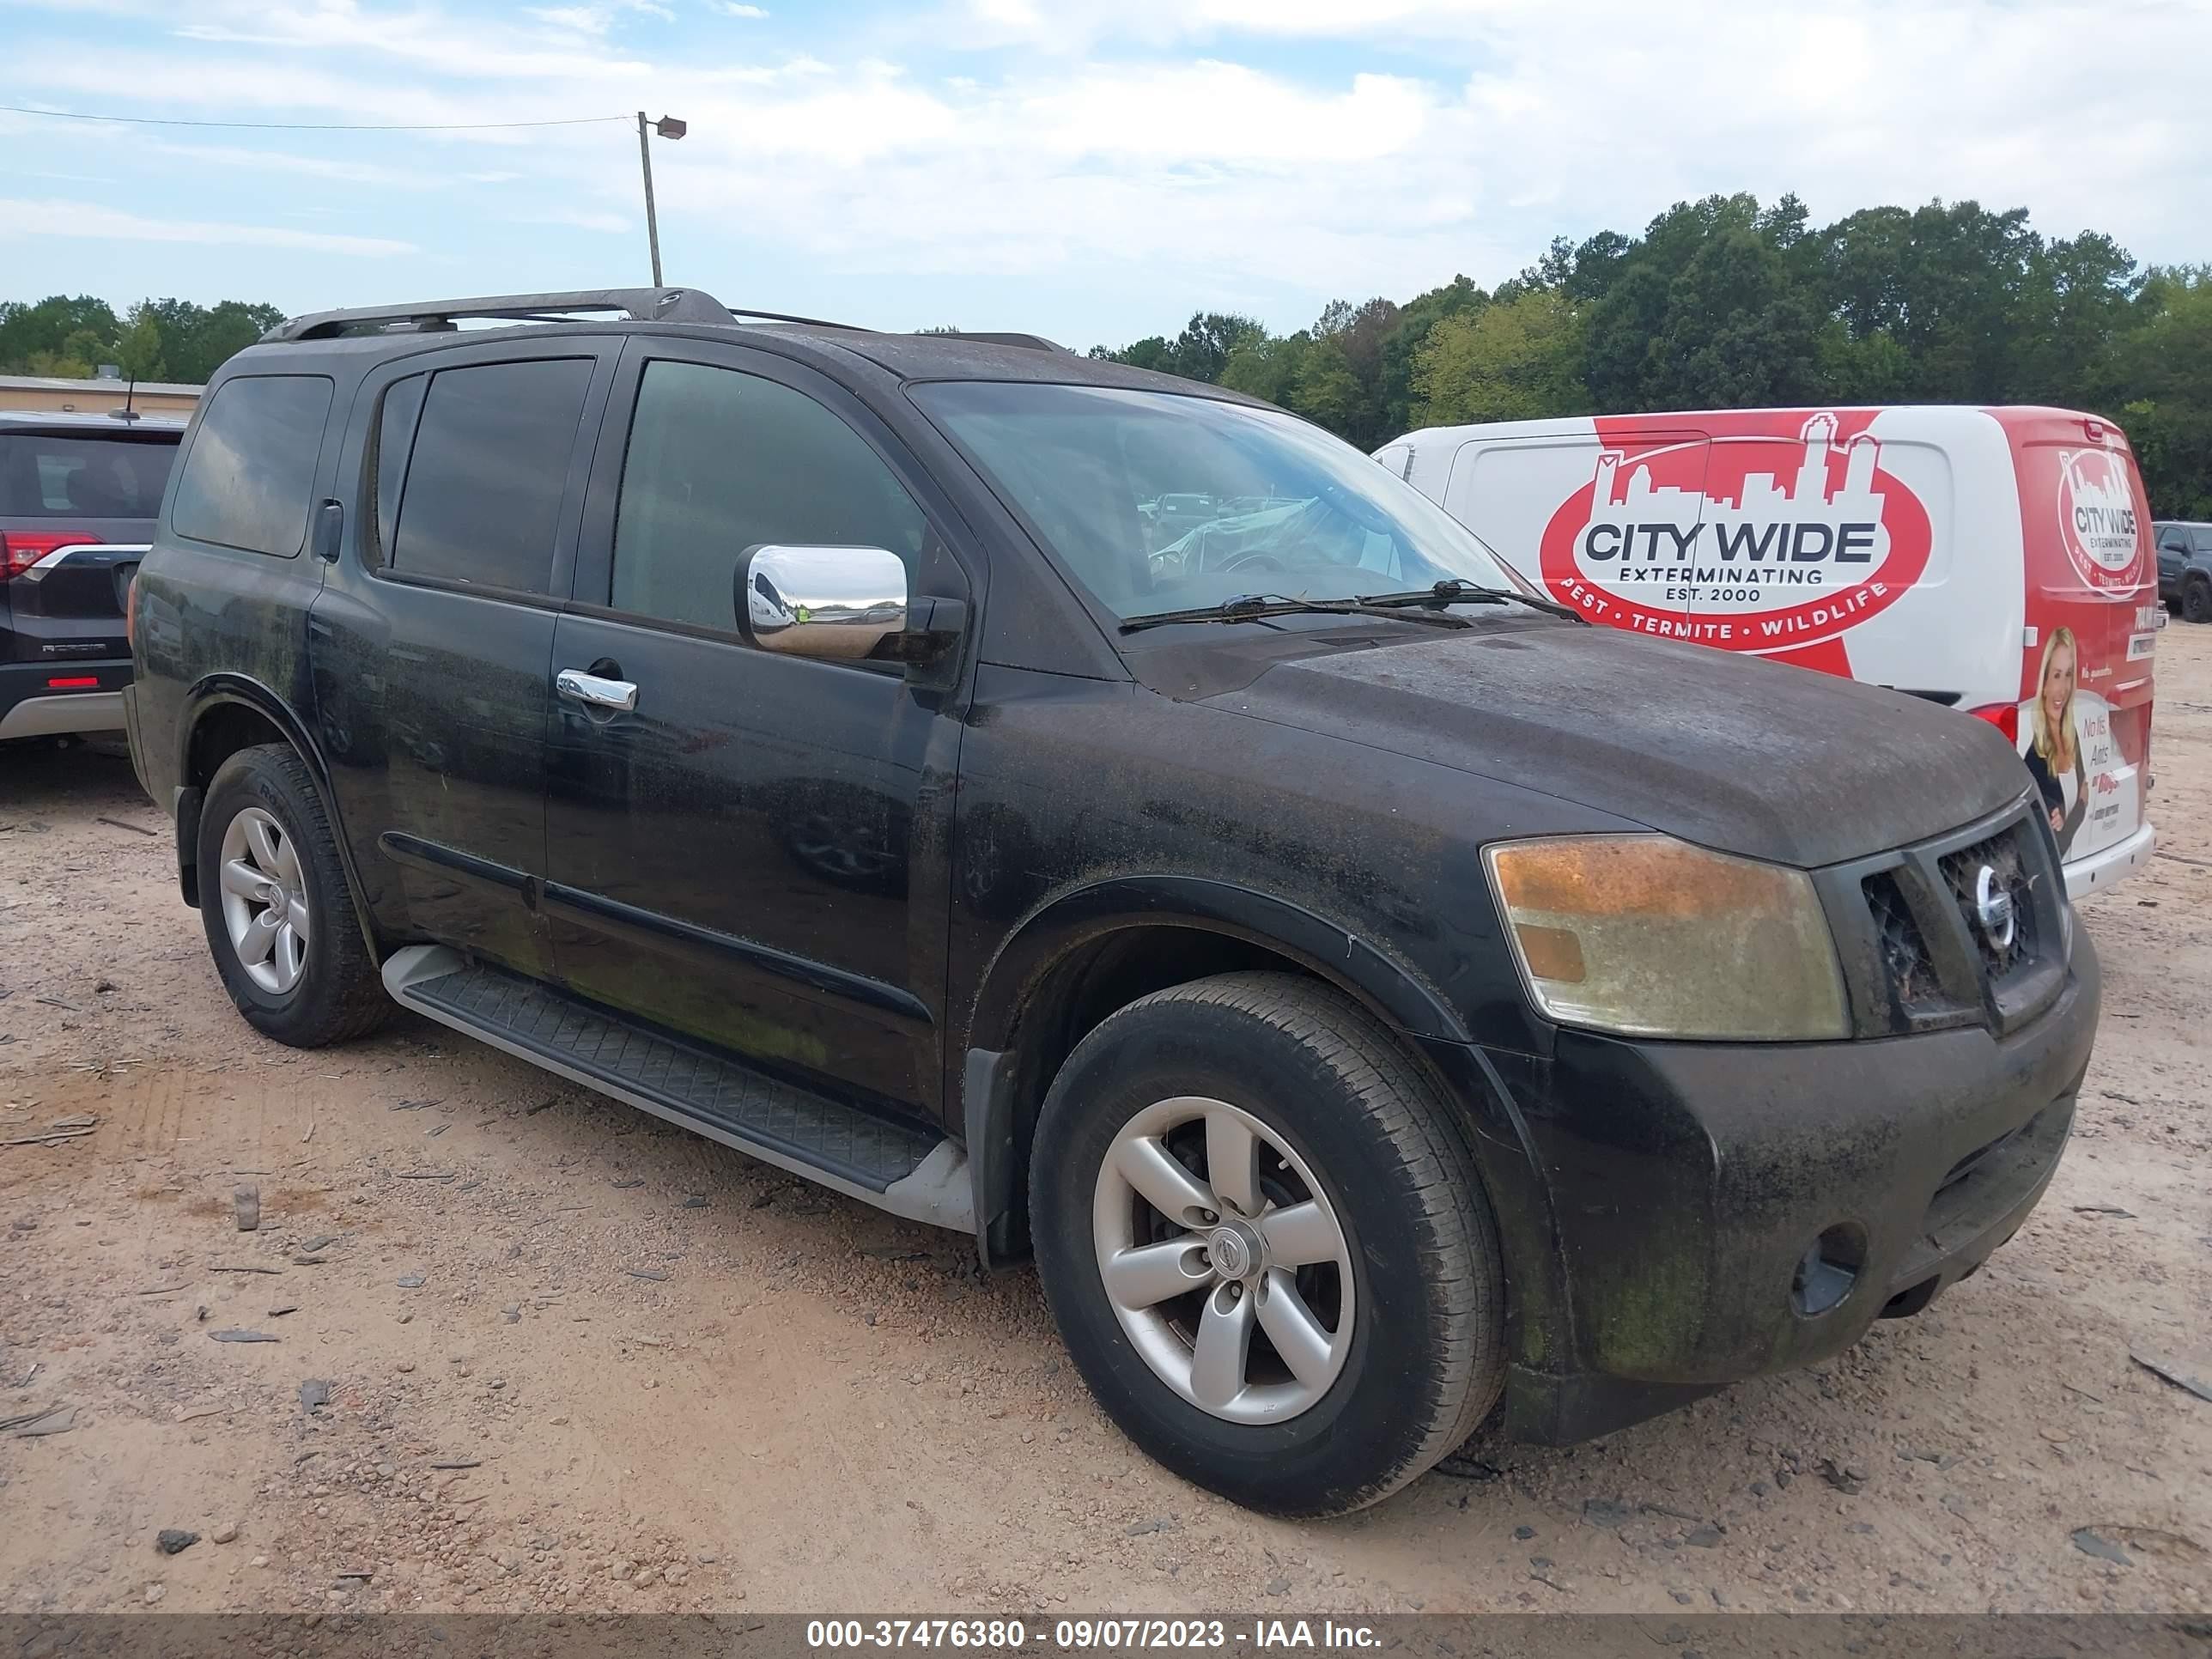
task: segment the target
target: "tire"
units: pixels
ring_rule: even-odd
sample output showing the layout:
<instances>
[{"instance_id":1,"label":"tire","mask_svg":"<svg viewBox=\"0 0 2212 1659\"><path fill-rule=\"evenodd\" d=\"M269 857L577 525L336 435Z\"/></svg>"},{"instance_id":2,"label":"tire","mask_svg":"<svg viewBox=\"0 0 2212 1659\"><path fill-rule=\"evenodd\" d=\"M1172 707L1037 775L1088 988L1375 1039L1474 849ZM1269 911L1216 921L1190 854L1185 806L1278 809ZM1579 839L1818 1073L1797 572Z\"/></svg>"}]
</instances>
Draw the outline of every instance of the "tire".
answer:
<instances>
[{"instance_id":1,"label":"tire","mask_svg":"<svg viewBox=\"0 0 2212 1659\"><path fill-rule=\"evenodd\" d=\"M227 992L246 1020L264 1035L293 1047L313 1049L365 1035L382 1022L392 1008L359 926L328 815L304 763L286 745L262 745L239 750L218 768L203 803L197 852L200 908L210 951ZM270 922L266 954L253 963L233 938L233 921L239 913L224 885L226 863L244 864L255 872L273 863L276 879L252 895L239 895L248 917L305 919L304 934ZM266 902L272 890L283 902Z\"/></svg>"},{"instance_id":2,"label":"tire","mask_svg":"<svg viewBox=\"0 0 2212 1659\"><path fill-rule=\"evenodd\" d=\"M1341 1515L1385 1498L1468 1440L1500 1395L1504 1372L1502 1273L1494 1222L1450 1108L1372 1015L1333 989L1292 975L1243 972L1157 992L1115 1012L1082 1040L1053 1081L1035 1131L1030 1212L1042 1285L1075 1364L1103 1408L1142 1449L1177 1474L1254 1510L1292 1518ZM1176 1155L1185 1175L1239 1165L1211 1152L1218 1129L1225 1150L1256 1132L1263 1212L1249 1222L1224 1207L1211 1231L1200 1209L1175 1222L1122 1175L1133 1168L1159 1189L1158 1150ZM1203 1321L1249 1310L1246 1328L1258 1330L1244 1358L1200 1380ZM1131 1271L1138 1259L1194 1288L1137 1309L1162 1281L1115 1275L1121 1306L1109 1291L1109 1261ZM1337 1224L1332 1260L1326 1232L1292 1231L1281 1218L1291 1209ZM1285 1361L1273 1329L1304 1344L1304 1374ZM1200 1188L1218 1204L1235 1190L1233 1173ZM1221 1273L1246 1267L1233 1289Z\"/></svg>"},{"instance_id":3,"label":"tire","mask_svg":"<svg viewBox=\"0 0 2212 1659\"><path fill-rule=\"evenodd\" d=\"M2185 586L2182 600L2182 614L2186 621L2197 624L2212 623L2212 580L2192 578Z\"/></svg>"}]
</instances>

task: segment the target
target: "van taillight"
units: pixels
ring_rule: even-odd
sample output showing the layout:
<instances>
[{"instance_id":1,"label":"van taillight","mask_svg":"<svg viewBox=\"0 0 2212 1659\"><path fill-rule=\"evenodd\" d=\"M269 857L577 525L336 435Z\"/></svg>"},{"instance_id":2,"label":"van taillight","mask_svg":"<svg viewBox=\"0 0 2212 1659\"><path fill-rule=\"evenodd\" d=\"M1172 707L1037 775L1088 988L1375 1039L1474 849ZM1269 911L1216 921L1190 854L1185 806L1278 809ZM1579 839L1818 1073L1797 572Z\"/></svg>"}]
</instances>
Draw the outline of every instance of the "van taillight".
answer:
<instances>
[{"instance_id":1,"label":"van taillight","mask_svg":"<svg viewBox=\"0 0 2212 1659\"><path fill-rule=\"evenodd\" d=\"M135 650L135 596L137 576L135 568L127 580L125 592L123 606L126 648Z\"/></svg>"},{"instance_id":2,"label":"van taillight","mask_svg":"<svg viewBox=\"0 0 2212 1659\"><path fill-rule=\"evenodd\" d=\"M20 576L60 547L94 543L98 538L85 532L0 532L0 581Z\"/></svg>"},{"instance_id":3,"label":"van taillight","mask_svg":"<svg viewBox=\"0 0 2212 1659\"><path fill-rule=\"evenodd\" d=\"M1968 712L1994 726L2002 732L2008 741L2017 744L2019 727L2019 707L2017 703L2008 702L1973 708Z\"/></svg>"}]
</instances>

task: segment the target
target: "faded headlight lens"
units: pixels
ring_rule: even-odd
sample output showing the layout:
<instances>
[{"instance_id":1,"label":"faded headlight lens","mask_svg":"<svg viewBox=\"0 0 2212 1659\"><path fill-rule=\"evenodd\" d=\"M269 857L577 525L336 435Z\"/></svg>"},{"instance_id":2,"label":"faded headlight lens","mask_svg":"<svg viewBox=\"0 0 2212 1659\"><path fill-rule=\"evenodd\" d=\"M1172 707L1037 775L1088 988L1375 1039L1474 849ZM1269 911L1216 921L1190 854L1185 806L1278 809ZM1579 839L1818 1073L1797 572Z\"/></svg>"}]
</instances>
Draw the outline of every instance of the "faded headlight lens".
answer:
<instances>
[{"instance_id":1,"label":"faded headlight lens","mask_svg":"<svg viewBox=\"0 0 2212 1659\"><path fill-rule=\"evenodd\" d=\"M1569 837L1494 844L1485 850L1487 866L1527 985L1540 1008L1554 1021L1625 1034L1674 1038L1771 1041L1841 1038L1849 1035L1848 1005L1831 933L1810 880L1802 872L1706 851L1662 835Z\"/></svg>"}]
</instances>

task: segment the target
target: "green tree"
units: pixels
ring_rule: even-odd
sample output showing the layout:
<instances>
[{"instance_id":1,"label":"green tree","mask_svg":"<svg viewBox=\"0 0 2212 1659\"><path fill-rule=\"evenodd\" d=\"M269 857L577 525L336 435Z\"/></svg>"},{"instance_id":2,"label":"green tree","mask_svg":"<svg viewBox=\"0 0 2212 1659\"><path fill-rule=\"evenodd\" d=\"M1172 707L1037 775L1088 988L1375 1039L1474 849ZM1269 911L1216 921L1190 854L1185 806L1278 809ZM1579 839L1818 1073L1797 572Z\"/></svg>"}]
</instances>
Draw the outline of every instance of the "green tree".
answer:
<instances>
[{"instance_id":1,"label":"green tree","mask_svg":"<svg viewBox=\"0 0 2212 1659\"><path fill-rule=\"evenodd\" d=\"M1286 407L1343 436L1357 428L1366 402L1365 390L1355 372L1340 335L1316 337L1302 356L1286 400Z\"/></svg>"},{"instance_id":2,"label":"green tree","mask_svg":"<svg viewBox=\"0 0 2212 1659\"><path fill-rule=\"evenodd\" d=\"M1394 326L1382 343L1377 388L1380 438L1386 439L1401 434L1413 428L1418 396L1413 381L1419 352L1437 325L1449 318L1469 315L1489 303L1490 295L1462 273L1449 283L1417 295L1400 309Z\"/></svg>"},{"instance_id":3,"label":"green tree","mask_svg":"<svg viewBox=\"0 0 2212 1659\"><path fill-rule=\"evenodd\" d=\"M1414 412L1415 424L1456 424L1472 422L1524 419L1586 412L1589 396L1582 377L1584 352L1583 322L1573 301L1555 290L1540 289L1488 305L1478 312L1443 319L1431 330L1416 359L1413 384L1420 400Z\"/></svg>"},{"instance_id":4,"label":"green tree","mask_svg":"<svg viewBox=\"0 0 2212 1659\"><path fill-rule=\"evenodd\" d=\"M1233 313L1195 313L1174 343L1169 370L1185 378L1210 383L1218 382L1237 346L1267 337L1266 328L1254 319Z\"/></svg>"},{"instance_id":5,"label":"green tree","mask_svg":"<svg viewBox=\"0 0 2212 1659\"><path fill-rule=\"evenodd\" d=\"M122 331L117 316L107 302L88 295L69 296L58 295L33 303L11 301L0 304L0 373L63 373L74 379L89 375L99 362L108 361ZM46 368L32 368L33 358L42 359ZM64 366L80 365L81 374Z\"/></svg>"},{"instance_id":6,"label":"green tree","mask_svg":"<svg viewBox=\"0 0 2212 1659\"><path fill-rule=\"evenodd\" d=\"M2155 516L2212 520L2212 264L2191 267L2154 269L2145 277L2127 324L2102 371L2104 407L2115 409L2136 451L2153 513Z\"/></svg>"},{"instance_id":7,"label":"green tree","mask_svg":"<svg viewBox=\"0 0 2212 1659\"><path fill-rule=\"evenodd\" d=\"M1312 344L1310 333L1303 330L1286 337L1265 336L1242 343L1233 349L1218 382L1224 387L1283 406L1290 404L1305 354Z\"/></svg>"},{"instance_id":8,"label":"green tree","mask_svg":"<svg viewBox=\"0 0 2212 1659\"><path fill-rule=\"evenodd\" d=\"M163 359L163 337L149 304L133 308L132 320L116 345L115 363L127 380L156 381L167 380L169 374Z\"/></svg>"},{"instance_id":9,"label":"green tree","mask_svg":"<svg viewBox=\"0 0 2212 1659\"><path fill-rule=\"evenodd\" d=\"M1174 351L1170 343L1163 337L1154 335L1118 349L1096 345L1090 354L1092 357L1148 370L1174 373Z\"/></svg>"}]
</instances>

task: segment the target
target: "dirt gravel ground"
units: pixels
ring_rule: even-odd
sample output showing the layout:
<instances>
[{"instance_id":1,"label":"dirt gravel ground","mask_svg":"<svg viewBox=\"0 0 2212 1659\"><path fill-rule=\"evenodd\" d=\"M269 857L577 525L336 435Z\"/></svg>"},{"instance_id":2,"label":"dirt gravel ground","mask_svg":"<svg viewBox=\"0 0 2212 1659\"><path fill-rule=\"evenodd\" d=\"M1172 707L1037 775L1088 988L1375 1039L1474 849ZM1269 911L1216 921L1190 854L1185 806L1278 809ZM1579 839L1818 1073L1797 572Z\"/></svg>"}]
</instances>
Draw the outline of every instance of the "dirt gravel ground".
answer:
<instances>
[{"instance_id":1,"label":"dirt gravel ground","mask_svg":"<svg viewBox=\"0 0 2212 1659\"><path fill-rule=\"evenodd\" d=\"M1499 1448L1346 1522L1302 1526L1252 1517L1151 1466L1103 1419L1065 1360L1029 1272L979 1279L963 1240L895 1221L574 1089L409 1015L356 1046L306 1054L259 1039L229 1007L172 878L167 832L121 758L84 750L0 755L0 1140L89 1116L91 1133L0 1156L0 1610L690 1609L923 1613L1858 1610L2200 1612L2212 1598L2212 1406L2131 1361L2131 1348L2212 1380L2212 1145L2208 1145L2208 1009L2212 1009L2212 629L2175 624L2160 637L2154 807L2163 849L2149 872L2083 907L2108 975L2106 1021L2065 1163L2038 1215L1981 1275L1819 1370L1741 1385L1693 1408L1567 1451ZM258 1229L238 1230L239 1188L258 1189ZM200 1534L173 1556L156 1541L165 1528Z\"/></svg>"}]
</instances>

